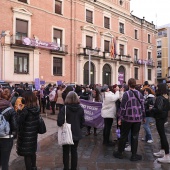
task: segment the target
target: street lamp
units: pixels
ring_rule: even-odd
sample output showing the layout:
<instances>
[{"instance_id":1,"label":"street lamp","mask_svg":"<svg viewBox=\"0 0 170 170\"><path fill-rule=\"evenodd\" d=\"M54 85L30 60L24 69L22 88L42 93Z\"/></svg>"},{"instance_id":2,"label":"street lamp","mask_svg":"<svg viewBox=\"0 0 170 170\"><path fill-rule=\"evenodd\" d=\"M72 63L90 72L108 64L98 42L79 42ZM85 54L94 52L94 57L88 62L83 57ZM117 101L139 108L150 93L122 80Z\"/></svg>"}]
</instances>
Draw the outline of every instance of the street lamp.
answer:
<instances>
[{"instance_id":1,"label":"street lamp","mask_svg":"<svg viewBox=\"0 0 170 170\"><path fill-rule=\"evenodd\" d=\"M0 35L0 81L2 78L2 52L1 47L2 49L1 43L1 39L6 36L5 31L2 31Z\"/></svg>"},{"instance_id":2,"label":"street lamp","mask_svg":"<svg viewBox=\"0 0 170 170\"><path fill-rule=\"evenodd\" d=\"M97 48L93 49L88 49L89 59L89 86L91 83L91 55L94 55L98 53L99 51L99 49Z\"/></svg>"}]
</instances>

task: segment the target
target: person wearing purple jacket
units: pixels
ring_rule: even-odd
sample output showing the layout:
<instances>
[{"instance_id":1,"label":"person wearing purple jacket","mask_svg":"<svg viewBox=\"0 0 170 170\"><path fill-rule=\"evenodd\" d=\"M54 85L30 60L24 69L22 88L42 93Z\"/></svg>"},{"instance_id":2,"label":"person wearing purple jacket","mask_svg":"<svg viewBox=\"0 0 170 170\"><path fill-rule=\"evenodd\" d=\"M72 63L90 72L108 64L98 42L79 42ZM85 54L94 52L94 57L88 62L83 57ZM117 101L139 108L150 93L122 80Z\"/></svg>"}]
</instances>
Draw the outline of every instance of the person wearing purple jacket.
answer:
<instances>
[{"instance_id":1,"label":"person wearing purple jacket","mask_svg":"<svg viewBox=\"0 0 170 170\"><path fill-rule=\"evenodd\" d=\"M132 161L137 161L142 159L142 156L137 154L138 143L138 139L141 123L143 121L145 121L145 115L144 98L142 94L138 91L135 88L136 84L136 80L134 78L130 78L128 81L129 90L124 93L120 107L119 117L118 120L118 124L121 125L121 135L118 144L118 151L113 154L115 158L123 159L123 153L126 143L129 132L131 129L131 149L132 155L130 159Z\"/></svg>"}]
</instances>

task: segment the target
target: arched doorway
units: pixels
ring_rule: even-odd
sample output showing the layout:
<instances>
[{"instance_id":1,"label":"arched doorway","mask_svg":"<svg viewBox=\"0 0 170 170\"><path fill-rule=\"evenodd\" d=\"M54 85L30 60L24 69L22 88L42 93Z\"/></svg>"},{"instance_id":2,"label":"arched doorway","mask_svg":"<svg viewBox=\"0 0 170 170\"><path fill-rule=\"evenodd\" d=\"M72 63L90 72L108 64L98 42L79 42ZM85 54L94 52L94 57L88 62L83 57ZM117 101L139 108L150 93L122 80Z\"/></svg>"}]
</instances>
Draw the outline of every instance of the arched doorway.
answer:
<instances>
[{"instance_id":1,"label":"arched doorway","mask_svg":"<svg viewBox=\"0 0 170 170\"><path fill-rule=\"evenodd\" d=\"M84 68L84 84L89 84L89 61L85 63ZM91 61L91 69L90 74L91 80L91 84L92 84L96 83L94 81L95 76L94 73L95 75L94 69L95 71L95 67L93 63Z\"/></svg>"},{"instance_id":2,"label":"arched doorway","mask_svg":"<svg viewBox=\"0 0 170 170\"><path fill-rule=\"evenodd\" d=\"M122 84L123 82L124 80L125 82L125 70L124 66L120 66L118 70L118 84Z\"/></svg>"},{"instance_id":3,"label":"arched doorway","mask_svg":"<svg viewBox=\"0 0 170 170\"><path fill-rule=\"evenodd\" d=\"M103 67L103 84L111 85L111 67L107 64L106 63Z\"/></svg>"}]
</instances>

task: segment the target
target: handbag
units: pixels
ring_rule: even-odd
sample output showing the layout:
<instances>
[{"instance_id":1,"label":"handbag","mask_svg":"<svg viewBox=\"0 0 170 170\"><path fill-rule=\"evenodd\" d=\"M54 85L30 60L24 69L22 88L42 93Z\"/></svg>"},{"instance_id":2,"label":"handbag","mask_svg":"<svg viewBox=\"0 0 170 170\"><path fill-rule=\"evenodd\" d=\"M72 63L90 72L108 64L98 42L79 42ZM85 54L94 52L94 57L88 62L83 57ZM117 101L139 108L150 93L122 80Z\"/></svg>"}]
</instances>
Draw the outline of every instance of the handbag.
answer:
<instances>
[{"instance_id":1,"label":"handbag","mask_svg":"<svg viewBox=\"0 0 170 170\"><path fill-rule=\"evenodd\" d=\"M40 114L39 119L38 132L39 134L43 134L46 133L46 126L44 121L42 117L41 116Z\"/></svg>"},{"instance_id":2,"label":"handbag","mask_svg":"<svg viewBox=\"0 0 170 170\"><path fill-rule=\"evenodd\" d=\"M66 120L66 105L65 107L65 119L64 124L60 127L58 127L58 144L61 145L74 145L73 139L72 137L71 124L67 123Z\"/></svg>"}]
</instances>

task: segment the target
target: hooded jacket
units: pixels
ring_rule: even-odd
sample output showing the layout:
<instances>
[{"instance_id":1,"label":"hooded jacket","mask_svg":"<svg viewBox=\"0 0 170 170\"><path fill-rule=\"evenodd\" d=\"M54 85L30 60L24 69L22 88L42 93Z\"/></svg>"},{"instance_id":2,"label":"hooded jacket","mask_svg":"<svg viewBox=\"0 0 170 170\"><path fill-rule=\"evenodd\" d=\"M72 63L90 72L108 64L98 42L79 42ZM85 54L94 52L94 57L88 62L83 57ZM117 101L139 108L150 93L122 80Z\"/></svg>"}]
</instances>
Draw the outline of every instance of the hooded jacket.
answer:
<instances>
[{"instance_id":1,"label":"hooded jacket","mask_svg":"<svg viewBox=\"0 0 170 170\"><path fill-rule=\"evenodd\" d=\"M103 96L103 100L101 112L101 116L104 118L115 118L116 116L116 104L115 104L117 100L118 100L120 96L119 97L119 92L118 90L115 94L110 91L106 91L108 92L104 92Z\"/></svg>"},{"instance_id":2,"label":"hooded jacket","mask_svg":"<svg viewBox=\"0 0 170 170\"><path fill-rule=\"evenodd\" d=\"M79 141L82 137L82 133L81 129L83 128L83 125L85 121L84 116L84 111L82 107L78 104L69 104L67 105L66 106L66 122L70 124L71 124L71 129L74 142L75 141ZM57 122L58 126L62 126L64 124L65 118L65 107L64 105L59 113Z\"/></svg>"},{"instance_id":3,"label":"hooded jacket","mask_svg":"<svg viewBox=\"0 0 170 170\"><path fill-rule=\"evenodd\" d=\"M153 114L152 113L149 109L150 106L153 107L155 102L155 96L152 94L148 94L150 95L144 96L145 102L144 100L145 111L146 117L153 117Z\"/></svg>"},{"instance_id":4,"label":"hooded jacket","mask_svg":"<svg viewBox=\"0 0 170 170\"><path fill-rule=\"evenodd\" d=\"M144 121L145 115L144 98L142 94L138 91L134 89L133 90L129 90L124 93L123 96L122 101L120 106L119 119L120 120L133 123L136 122L141 122L143 119ZM135 92L136 96L134 94ZM140 103L139 101L140 99Z\"/></svg>"},{"instance_id":5,"label":"hooded jacket","mask_svg":"<svg viewBox=\"0 0 170 170\"><path fill-rule=\"evenodd\" d=\"M39 108L37 107L27 108L29 107L24 107L24 109L22 110L18 110L18 134L17 147L17 151L18 155L23 156L31 155L35 153L37 149L38 128L39 122Z\"/></svg>"},{"instance_id":6,"label":"hooded jacket","mask_svg":"<svg viewBox=\"0 0 170 170\"><path fill-rule=\"evenodd\" d=\"M8 121L10 125L10 133L9 138L10 136L10 135L14 135L14 136L16 135L17 127L17 115L15 111L12 107L9 101L8 101L4 99L0 98L0 112L1 112L9 107L10 107L12 108L4 113L4 118L5 116L6 121Z\"/></svg>"}]
</instances>

